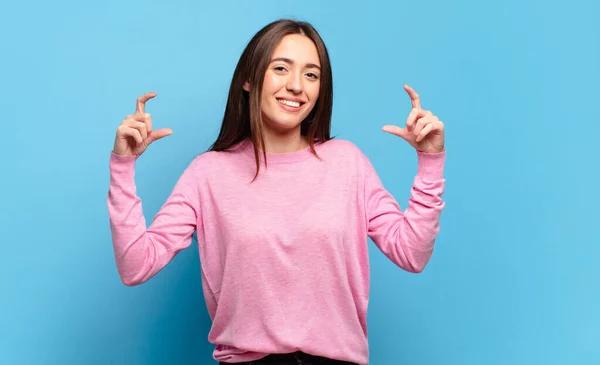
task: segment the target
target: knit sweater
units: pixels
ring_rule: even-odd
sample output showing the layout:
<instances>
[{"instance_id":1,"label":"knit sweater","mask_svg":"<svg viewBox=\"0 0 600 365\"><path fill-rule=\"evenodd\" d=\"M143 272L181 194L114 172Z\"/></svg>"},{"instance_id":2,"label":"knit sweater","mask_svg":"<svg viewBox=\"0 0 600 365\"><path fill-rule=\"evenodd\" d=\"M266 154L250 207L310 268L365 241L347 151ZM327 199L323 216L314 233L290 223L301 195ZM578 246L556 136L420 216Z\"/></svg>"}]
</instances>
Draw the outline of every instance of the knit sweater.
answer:
<instances>
[{"instance_id":1,"label":"knit sweater","mask_svg":"<svg viewBox=\"0 0 600 365\"><path fill-rule=\"evenodd\" d=\"M123 283L129 286L143 284L163 269L178 252L190 246L193 232L197 234L203 294L212 323L207 339L215 346L213 356L216 361L231 362L253 361L272 353L286 353L296 351L368 365L367 313L369 297L369 271L368 238L397 266L409 272L420 273L431 258L439 228L439 219L445 204L441 197L444 189L443 172L446 152L434 153L417 152L417 169L407 208L403 211L395 199L384 187L368 158L351 142L334 139L315 146L319 159L308 148L292 153L267 153L267 167L262 163L258 178L253 181L256 171L252 144L246 139L227 152L205 152L195 157L182 173L168 198L148 226L146 222L134 180L135 156L109 155L110 183L107 202L117 269Z\"/></svg>"}]
</instances>

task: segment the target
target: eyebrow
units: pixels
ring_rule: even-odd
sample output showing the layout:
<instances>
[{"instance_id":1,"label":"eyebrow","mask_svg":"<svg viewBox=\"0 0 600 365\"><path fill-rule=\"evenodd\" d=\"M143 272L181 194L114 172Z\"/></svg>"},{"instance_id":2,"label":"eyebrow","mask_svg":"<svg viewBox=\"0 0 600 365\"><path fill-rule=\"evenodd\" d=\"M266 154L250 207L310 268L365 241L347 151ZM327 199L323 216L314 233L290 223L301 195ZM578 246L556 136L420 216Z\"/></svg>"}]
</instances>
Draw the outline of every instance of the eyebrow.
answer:
<instances>
[{"instance_id":1,"label":"eyebrow","mask_svg":"<svg viewBox=\"0 0 600 365\"><path fill-rule=\"evenodd\" d=\"M271 62L280 61L281 61L285 62L289 64L293 64L296 63L292 60L288 58L283 57L279 57L271 60ZM316 64L312 63L308 63L307 62L306 67L311 68L316 68L320 70L321 70L320 66Z\"/></svg>"}]
</instances>

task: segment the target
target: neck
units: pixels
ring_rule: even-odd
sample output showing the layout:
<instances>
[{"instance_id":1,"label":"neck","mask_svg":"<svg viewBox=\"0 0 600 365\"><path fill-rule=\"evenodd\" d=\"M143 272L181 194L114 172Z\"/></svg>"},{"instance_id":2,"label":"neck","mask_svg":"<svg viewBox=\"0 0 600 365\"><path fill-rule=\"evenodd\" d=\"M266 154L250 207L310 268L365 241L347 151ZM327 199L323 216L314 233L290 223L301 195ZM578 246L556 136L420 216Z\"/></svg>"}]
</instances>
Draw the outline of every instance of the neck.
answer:
<instances>
[{"instance_id":1,"label":"neck","mask_svg":"<svg viewBox=\"0 0 600 365\"><path fill-rule=\"evenodd\" d=\"M283 133L278 133L265 127L264 131L265 149L267 153L286 153L295 152L306 148L309 144L304 136L301 135L300 128L296 130Z\"/></svg>"}]
</instances>

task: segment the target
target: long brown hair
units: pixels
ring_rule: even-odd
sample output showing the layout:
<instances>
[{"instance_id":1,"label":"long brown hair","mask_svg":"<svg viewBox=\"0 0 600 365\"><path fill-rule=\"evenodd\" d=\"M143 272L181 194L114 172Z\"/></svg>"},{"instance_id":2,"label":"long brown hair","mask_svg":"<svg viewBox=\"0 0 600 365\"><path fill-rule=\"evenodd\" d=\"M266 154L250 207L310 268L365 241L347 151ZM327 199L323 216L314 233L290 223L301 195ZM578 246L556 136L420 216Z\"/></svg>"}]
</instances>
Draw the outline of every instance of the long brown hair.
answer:
<instances>
[{"instance_id":1,"label":"long brown hair","mask_svg":"<svg viewBox=\"0 0 600 365\"><path fill-rule=\"evenodd\" d=\"M301 135L306 137L313 155L317 156L314 146L315 141L324 142L331 139L330 135L333 95L333 85L330 61L327 49L321 37L314 27L309 22L281 19L267 25L257 32L247 45L241 56L235 69L230 87L220 133L208 151L226 151L231 147L248 138L253 142L256 165L256 178L260 169L259 154L259 149L262 149L266 165L266 154L260 102L264 76L275 48L284 36L292 34L303 34L313 41L317 49L321 65L320 90L317 101L312 111L301 123ZM248 81L251 86L250 93L243 89L243 84Z\"/></svg>"}]
</instances>

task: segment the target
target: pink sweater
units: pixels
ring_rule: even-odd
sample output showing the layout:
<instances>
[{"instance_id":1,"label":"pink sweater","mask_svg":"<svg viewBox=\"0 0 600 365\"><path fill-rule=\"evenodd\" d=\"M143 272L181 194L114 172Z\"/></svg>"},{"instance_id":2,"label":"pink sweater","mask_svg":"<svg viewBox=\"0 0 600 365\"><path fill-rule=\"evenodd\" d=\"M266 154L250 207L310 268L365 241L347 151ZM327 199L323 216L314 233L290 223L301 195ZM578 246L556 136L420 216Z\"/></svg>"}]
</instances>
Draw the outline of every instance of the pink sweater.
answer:
<instances>
[{"instance_id":1,"label":"pink sweater","mask_svg":"<svg viewBox=\"0 0 600 365\"><path fill-rule=\"evenodd\" d=\"M271 353L284 353L297 351L364 364L368 364L367 311L369 296L369 275L368 236L391 261L403 269L417 273L423 270L432 254L443 206L445 152L428 154L418 152L417 171L408 208L403 212L395 200L384 188L370 162L354 144L341 140L333 140L315 146L322 161L314 157L309 149L287 154L268 154L266 168L262 165L257 181L251 182L256 172L251 142L241 142L234 152L206 152L196 157L184 171L169 197L148 228L134 181L134 168L136 157L111 154L108 205L117 268L123 283L129 286L142 284L163 269L177 253L191 245L193 232L197 230L203 291L212 324L208 338L215 346L214 359L225 362L253 361Z\"/></svg>"}]
</instances>

